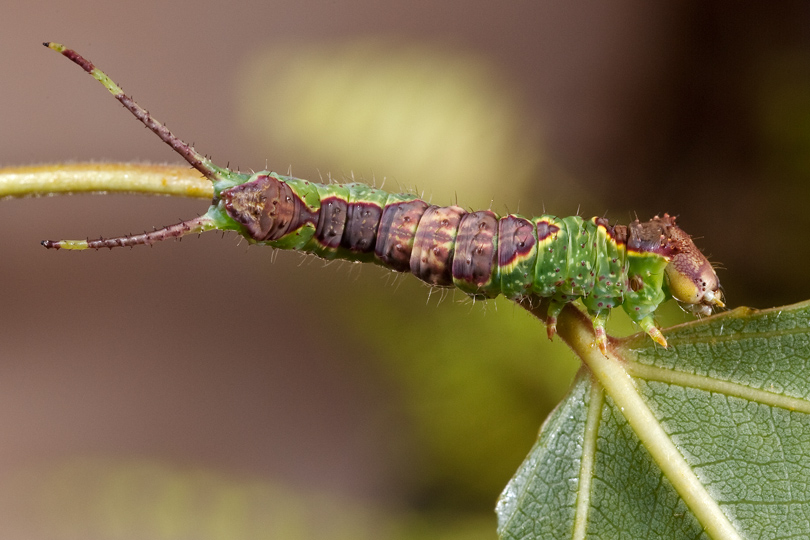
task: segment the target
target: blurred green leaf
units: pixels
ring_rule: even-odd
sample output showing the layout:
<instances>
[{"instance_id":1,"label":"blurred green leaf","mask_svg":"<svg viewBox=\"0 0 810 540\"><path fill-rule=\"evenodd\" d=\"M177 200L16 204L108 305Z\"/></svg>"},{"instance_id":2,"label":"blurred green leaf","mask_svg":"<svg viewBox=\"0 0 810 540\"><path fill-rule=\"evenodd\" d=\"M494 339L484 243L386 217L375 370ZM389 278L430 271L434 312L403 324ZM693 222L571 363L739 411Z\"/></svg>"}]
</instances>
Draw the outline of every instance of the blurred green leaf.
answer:
<instances>
[{"instance_id":1,"label":"blurred green leaf","mask_svg":"<svg viewBox=\"0 0 810 540\"><path fill-rule=\"evenodd\" d=\"M381 287L368 286L358 291L348 303L345 333L357 333L376 354L367 367L393 382L398 391L396 398L410 429L406 439L417 448L420 474L410 482L420 498L441 499L443 507L491 509L493 494L501 490L531 446L537 427L564 395L580 366L561 342L549 342L543 327L515 304L502 298L472 305L467 298L462 305L449 299L443 302L426 301L426 288L417 283L404 284L395 296ZM414 294L400 294L404 288ZM385 301L386 294L395 301Z\"/></svg>"},{"instance_id":2,"label":"blurred green leaf","mask_svg":"<svg viewBox=\"0 0 810 540\"><path fill-rule=\"evenodd\" d=\"M508 539L575 538L747 538L806 537L810 502L810 301L797 305L763 311L742 308L717 316L675 327L666 333L670 346L667 350L655 346L643 335L619 341L613 357L605 358L587 346L587 322L580 317L570 318L569 342L591 369L582 371L566 398L546 422L533 449L503 493L497 507L500 537Z\"/></svg>"},{"instance_id":3,"label":"blurred green leaf","mask_svg":"<svg viewBox=\"0 0 810 540\"><path fill-rule=\"evenodd\" d=\"M353 171L349 177L380 173L384 176L366 180L370 183L386 183L390 191L427 190L426 197L449 202L463 189L464 203L484 207L497 197L500 204L524 201L529 187L543 177L537 172L543 154L538 125L525 121L525 103L509 78L492 60L428 41L416 42L369 37L360 39L325 42L278 43L245 59L235 88L242 125L263 153L270 146L295 164L314 162L337 176Z\"/></svg>"}]
</instances>

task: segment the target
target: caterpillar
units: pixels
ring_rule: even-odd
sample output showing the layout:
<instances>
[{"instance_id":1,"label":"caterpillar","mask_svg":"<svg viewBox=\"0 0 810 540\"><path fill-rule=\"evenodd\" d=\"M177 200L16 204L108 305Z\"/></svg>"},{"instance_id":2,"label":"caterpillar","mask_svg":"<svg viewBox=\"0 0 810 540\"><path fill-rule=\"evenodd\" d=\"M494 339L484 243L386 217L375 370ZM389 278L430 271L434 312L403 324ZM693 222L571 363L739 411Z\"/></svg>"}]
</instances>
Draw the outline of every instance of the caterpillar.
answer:
<instances>
[{"instance_id":1,"label":"caterpillar","mask_svg":"<svg viewBox=\"0 0 810 540\"><path fill-rule=\"evenodd\" d=\"M44 43L84 69L112 93L125 108L213 183L214 194L211 206L203 216L142 234L92 240L42 241L45 248L77 250L153 244L158 241L211 230L235 231L252 243L311 253L323 258L375 263L399 272L410 272L433 287L456 287L474 298L488 299L501 295L516 301L548 299L547 333L550 339L555 335L557 318L566 304L581 300L592 319L596 343L604 354L607 350L605 323L612 308L620 306L658 345L668 346L653 317L662 301L672 298L696 315L709 315L714 307L724 308L718 278L711 264L669 214L644 222L636 220L628 225L611 225L605 218L559 217L545 214L531 219L513 213L502 217L489 210L469 212L457 206L436 206L409 194L391 194L361 183L321 184L268 171L246 174L217 166L173 134L121 90L105 73L74 51L56 43Z\"/></svg>"}]
</instances>

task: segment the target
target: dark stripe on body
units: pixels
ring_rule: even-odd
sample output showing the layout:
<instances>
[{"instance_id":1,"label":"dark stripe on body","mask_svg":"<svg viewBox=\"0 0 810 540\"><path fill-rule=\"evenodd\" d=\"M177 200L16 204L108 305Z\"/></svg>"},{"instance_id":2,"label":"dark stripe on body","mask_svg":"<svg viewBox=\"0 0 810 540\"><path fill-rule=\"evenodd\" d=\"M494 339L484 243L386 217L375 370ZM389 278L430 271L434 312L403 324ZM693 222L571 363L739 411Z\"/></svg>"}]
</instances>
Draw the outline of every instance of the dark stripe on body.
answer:
<instances>
[{"instance_id":1,"label":"dark stripe on body","mask_svg":"<svg viewBox=\"0 0 810 540\"><path fill-rule=\"evenodd\" d=\"M432 285L443 286L453 285L451 266L453 247L461 218L467 212L456 206L445 207L429 206L423 215L417 228L410 261L410 271L420 279Z\"/></svg>"},{"instance_id":2,"label":"dark stripe on body","mask_svg":"<svg viewBox=\"0 0 810 540\"><path fill-rule=\"evenodd\" d=\"M341 246L355 253L367 253L374 250L376 242L377 231L382 213L382 208L378 205L368 202L357 202L348 204L346 221Z\"/></svg>"},{"instance_id":3,"label":"dark stripe on body","mask_svg":"<svg viewBox=\"0 0 810 540\"><path fill-rule=\"evenodd\" d=\"M493 269L496 264L497 248L498 218L492 211L486 210L466 214L461 219L455 245L455 251L452 264L452 274L455 284L461 288L466 289L459 282L471 285L473 289L487 285L491 281L493 274Z\"/></svg>"},{"instance_id":4,"label":"dark stripe on body","mask_svg":"<svg viewBox=\"0 0 810 540\"><path fill-rule=\"evenodd\" d=\"M320 244L329 250L335 250L340 246L344 231L348 212L346 200L334 196L324 198L321 202L320 214L315 235L315 237Z\"/></svg>"},{"instance_id":5,"label":"dark stripe on body","mask_svg":"<svg viewBox=\"0 0 810 540\"><path fill-rule=\"evenodd\" d=\"M550 224L546 221L541 221L537 223L537 240L542 241L556 233L561 229L555 225Z\"/></svg>"},{"instance_id":6,"label":"dark stripe on body","mask_svg":"<svg viewBox=\"0 0 810 540\"><path fill-rule=\"evenodd\" d=\"M499 227L498 264L502 267L514 263L517 258L525 256L531 252L537 241L534 235L534 226L532 222L526 219L511 215L500 219Z\"/></svg>"},{"instance_id":7,"label":"dark stripe on body","mask_svg":"<svg viewBox=\"0 0 810 540\"><path fill-rule=\"evenodd\" d=\"M420 199L394 203L388 205L383 209L377 234L375 249L375 254L382 263L394 270L404 272L410 270L410 264L415 234L419 223L429 205Z\"/></svg>"}]
</instances>

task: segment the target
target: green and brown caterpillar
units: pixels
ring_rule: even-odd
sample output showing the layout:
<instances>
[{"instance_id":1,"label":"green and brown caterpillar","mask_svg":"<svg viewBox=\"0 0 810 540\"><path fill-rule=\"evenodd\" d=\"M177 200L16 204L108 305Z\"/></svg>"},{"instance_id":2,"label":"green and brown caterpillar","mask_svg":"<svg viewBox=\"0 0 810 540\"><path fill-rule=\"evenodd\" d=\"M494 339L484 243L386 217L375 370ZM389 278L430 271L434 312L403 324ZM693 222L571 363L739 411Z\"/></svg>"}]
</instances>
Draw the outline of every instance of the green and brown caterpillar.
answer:
<instances>
[{"instance_id":1,"label":"green and brown caterpillar","mask_svg":"<svg viewBox=\"0 0 810 540\"><path fill-rule=\"evenodd\" d=\"M458 206L436 207L410 194L391 194L364 184L321 184L265 171L247 175L219 167L179 139L124 93L108 76L74 51L54 42L44 45L65 55L99 81L136 117L214 184L214 200L205 215L144 234L92 240L42 241L46 248L82 250L147 244L209 230L233 230L254 243L312 253L323 258L376 263L399 272L409 271L431 286L457 287L474 298L492 298L500 294L512 300L549 299L547 326L549 338L555 334L557 317L565 305L580 298L592 318L597 344L604 353L608 348L604 325L611 309L620 306L656 342L666 347L666 341L652 318L659 304L672 297L692 313L706 315L723 304L717 276L708 260L669 215L627 225L610 225L605 218L557 217L550 215L528 218L513 214L501 217L488 210L468 212Z\"/></svg>"}]
</instances>

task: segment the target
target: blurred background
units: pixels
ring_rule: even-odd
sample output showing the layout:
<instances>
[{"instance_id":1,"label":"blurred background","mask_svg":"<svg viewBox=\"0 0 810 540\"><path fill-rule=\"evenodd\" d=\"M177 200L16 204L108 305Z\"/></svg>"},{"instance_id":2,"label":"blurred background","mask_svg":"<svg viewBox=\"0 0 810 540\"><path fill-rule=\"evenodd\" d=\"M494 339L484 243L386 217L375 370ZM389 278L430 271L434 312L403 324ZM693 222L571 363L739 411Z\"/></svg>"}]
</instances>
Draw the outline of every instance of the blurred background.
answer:
<instances>
[{"instance_id":1,"label":"blurred background","mask_svg":"<svg viewBox=\"0 0 810 540\"><path fill-rule=\"evenodd\" d=\"M619 1L397 2L292 0L197 2L75 0L4 4L0 60L0 166L95 160L179 163L179 159L78 68L39 44L46 39L65 43L95 62L160 120L219 164L253 171L267 168L315 180L356 178L396 191L416 191L433 202L506 212L605 215L617 223L669 211L721 269L729 306L769 307L810 298L805 268L810 252L802 233L810 220L810 4L799 0L776 3ZM235 236L212 234L140 249L85 253L48 252L38 241L137 232L204 213L206 201L115 195L2 201L0 356L0 536L31 539L430 538L495 538L494 501L528 451L545 416L564 394L579 366L559 340L549 344L543 326L507 302L471 303L458 294L432 292L414 278L358 265L333 263L239 243ZM664 326L688 319L669 304L658 319ZM618 336L635 331L616 315L609 329Z\"/></svg>"}]
</instances>

